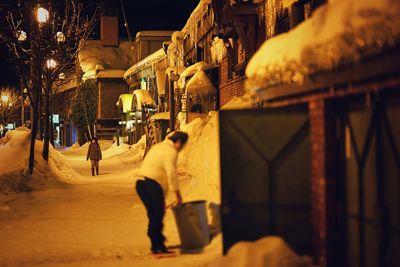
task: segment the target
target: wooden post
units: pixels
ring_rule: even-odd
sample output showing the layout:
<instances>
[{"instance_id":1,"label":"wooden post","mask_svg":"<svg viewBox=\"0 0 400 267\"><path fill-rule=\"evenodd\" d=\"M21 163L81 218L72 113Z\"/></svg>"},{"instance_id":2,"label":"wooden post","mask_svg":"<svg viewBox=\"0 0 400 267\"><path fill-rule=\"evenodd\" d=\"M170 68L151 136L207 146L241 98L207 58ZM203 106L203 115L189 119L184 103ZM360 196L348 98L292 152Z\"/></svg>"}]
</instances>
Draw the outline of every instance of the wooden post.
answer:
<instances>
[{"instance_id":1,"label":"wooden post","mask_svg":"<svg viewBox=\"0 0 400 267\"><path fill-rule=\"evenodd\" d=\"M175 130L175 107L174 90L174 82L171 78L169 81L169 101L170 119L170 126L169 124L170 132L171 132Z\"/></svg>"}]
</instances>

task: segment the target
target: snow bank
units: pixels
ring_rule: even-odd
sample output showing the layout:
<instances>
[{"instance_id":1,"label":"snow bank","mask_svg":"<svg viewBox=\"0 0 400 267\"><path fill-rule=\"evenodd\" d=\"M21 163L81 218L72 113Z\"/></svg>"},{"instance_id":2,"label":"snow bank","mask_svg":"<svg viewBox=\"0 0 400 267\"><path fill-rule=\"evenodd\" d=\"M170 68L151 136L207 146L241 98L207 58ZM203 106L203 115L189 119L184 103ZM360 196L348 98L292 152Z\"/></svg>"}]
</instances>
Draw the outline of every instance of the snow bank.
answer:
<instances>
[{"instance_id":1,"label":"snow bank","mask_svg":"<svg viewBox=\"0 0 400 267\"><path fill-rule=\"evenodd\" d=\"M284 240L279 237L273 236L266 237L255 242L239 242L231 248L226 256L215 260L206 266L209 267L223 267L227 266L232 267L267 267L313 267L311 258L307 257L300 257L288 246Z\"/></svg>"},{"instance_id":2,"label":"snow bank","mask_svg":"<svg viewBox=\"0 0 400 267\"><path fill-rule=\"evenodd\" d=\"M81 146L79 146L79 144L75 144L71 147L67 148L60 152L64 155L73 156L80 156L87 155L87 153L89 146L89 142L87 142ZM111 140L99 140L99 144L101 148L102 151L104 151L110 148L113 144Z\"/></svg>"},{"instance_id":3,"label":"snow bank","mask_svg":"<svg viewBox=\"0 0 400 267\"><path fill-rule=\"evenodd\" d=\"M220 203L220 167L219 144L218 121L218 114L214 112L204 119L198 118L194 120L190 123L182 127L181 130L189 134L189 142L180 154L178 162L178 171L181 175L182 190L184 201L200 200L206 200L209 202Z\"/></svg>"},{"instance_id":4,"label":"snow bank","mask_svg":"<svg viewBox=\"0 0 400 267\"><path fill-rule=\"evenodd\" d=\"M106 150L104 154L108 157L108 162L115 162L116 165L123 163L135 165L141 163L143 159L146 148L146 137L144 134L137 143L130 147L129 145L125 144L118 146L114 144L109 148L111 149Z\"/></svg>"},{"instance_id":5,"label":"snow bank","mask_svg":"<svg viewBox=\"0 0 400 267\"><path fill-rule=\"evenodd\" d=\"M60 185L64 182L77 179L79 176L65 161L62 155L51 146L48 163L43 160L42 155L43 141L36 141L35 154L35 166L33 175L28 174L26 168L28 165L30 141L30 130L24 127L20 127L13 131L9 131L5 137L0 140L0 193L6 193L19 192L28 188L35 189L42 189L56 185Z\"/></svg>"},{"instance_id":6,"label":"snow bank","mask_svg":"<svg viewBox=\"0 0 400 267\"><path fill-rule=\"evenodd\" d=\"M30 133L29 129L25 128L24 126L13 131L9 131L4 138L0 139L0 176L6 173L23 168L23 161L21 161L21 157L24 158L24 151L25 147L29 145L29 139Z\"/></svg>"},{"instance_id":7,"label":"snow bank","mask_svg":"<svg viewBox=\"0 0 400 267\"><path fill-rule=\"evenodd\" d=\"M400 0L332 0L317 9L311 18L302 23L290 32L279 35L266 41L251 59L246 69L247 81L247 88L253 93L261 88L283 83L302 83L306 76L335 68L342 65L358 62L363 58L379 53L384 50L398 45L400 37Z\"/></svg>"},{"instance_id":8,"label":"snow bank","mask_svg":"<svg viewBox=\"0 0 400 267\"><path fill-rule=\"evenodd\" d=\"M189 140L187 144L180 154L178 162L178 172L181 177L183 196L185 201L198 200L206 200L209 202L220 203L220 158L219 127L218 112L211 112L206 118L197 118L188 124L183 124L180 130L189 134ZM254 102L253 98L248 95L235 98L225 105L223 109L242 109L255 108Z\"/></svg>"}]
</instances>

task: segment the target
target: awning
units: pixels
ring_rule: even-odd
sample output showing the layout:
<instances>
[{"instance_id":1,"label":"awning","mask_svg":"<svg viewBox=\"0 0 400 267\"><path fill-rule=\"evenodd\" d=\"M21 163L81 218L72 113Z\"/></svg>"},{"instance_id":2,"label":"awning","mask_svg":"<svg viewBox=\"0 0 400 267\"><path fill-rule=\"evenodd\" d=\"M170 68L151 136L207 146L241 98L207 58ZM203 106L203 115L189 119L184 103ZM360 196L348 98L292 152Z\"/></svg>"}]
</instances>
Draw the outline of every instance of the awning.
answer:
<instances>
[{"instance_id":1,"label":"awning","mask_svg":"<svg viewBox=\"0 0 400 267\"><path fill-rule=\"evenodd\" d=\"M132 95L133 98L132 103L132 109L130 110L140 110L145 106L155 106L155 102L151 96L149 91L145 89L138 89L134 91Z\"/></svg>"},{"instance_id":2,"label":"awning","mask_svg":"<svg viewBox=\"0 0 400 267\"><path fill-rule=\"evenodd\" d=\"M198 71L197 71L187 84L186 89L186 93L188 94L209 95L215 95L217 90L216 89L208 77L206 73L202 70Z\"/></svg>"},{"instance_id":3,"label":"awning","mask_svg":"<svg viewBox=\"0 0 400 267\"><path fill-rule=\"evenodd\" d=\"M121 94L117 103L117 105L123 113L127 113L131 111L132 105L133 94Z\"/></svg>"}]
</instances>

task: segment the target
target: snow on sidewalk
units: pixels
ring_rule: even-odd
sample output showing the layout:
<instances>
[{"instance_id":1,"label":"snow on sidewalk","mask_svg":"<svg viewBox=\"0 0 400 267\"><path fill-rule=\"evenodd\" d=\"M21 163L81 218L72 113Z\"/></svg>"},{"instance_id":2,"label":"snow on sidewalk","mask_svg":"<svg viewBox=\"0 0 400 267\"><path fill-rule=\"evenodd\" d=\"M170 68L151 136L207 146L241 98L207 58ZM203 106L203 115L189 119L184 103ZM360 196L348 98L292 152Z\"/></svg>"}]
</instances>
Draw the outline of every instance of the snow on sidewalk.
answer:
<instances>
[{"instance_id":1,"label":"snow on sidewalk","mask_svg":"<svg viewBox=\"0 0 400 267\"><path fill-rule=\"evenodd\" d=\"M149 252L150 243L146 235L147 219L145 210L137 196L134 187L138 168L142 159L145 146L143 140L130 149L124 146L117 148L112 146L104 151L105 159L100 162L100 176L91 177L90 162L86 161L83 151L68 152L63 155L52 149L50 165L43 163L40 156L41 147L39 141L36 153L39 164L34 173L34 178L40 182L47 181L55 182L26 194L0 195L0 266L165 266L202 266L222 253L221 238L217 237L202 253L181 255L168 259L155 259ZM0 148L10 152L7 158L16 153L24 156L15 160L17 167L11 170L5 165L0 176L4 181L11 181L22 172L27 159L27 132L26 136L18 132L13 135L21 137L16 139L11 136ZM172 212L168 210L165 220L165 233L169 246L176 246L180 243ZM58 183L64 176L65 167L75 178ZM119 155L114 152L120 150ZM212 192L218 192L217 188Z\"/></svg>"},{"instance_id":2,"label":"snow on sidewalk","mask_svg":"<svg viewBox=\"0 0 400 267\"><path fill-rule=\"evenodd\" d=\"M135 193L132 183L120 184L109 184L76 185L69 188L56 188L25 195L15 195L1 198L2 207L9 207L0 209L0 266L88 266L88 262L96 262L101 266L141 266L136 263L141 263L145 266L168 266L172 259L157 260L149 254L149 243L146 233L146 218L145 211ZM174 266L199 266L208 261L219 253L220 249L213 249L217 243L215 243L201 255L185 255L174 258ZM168 238L168 245L178 245L179 241L171 212L167 212L165 233Z\"/></svg>"}]
</instances>

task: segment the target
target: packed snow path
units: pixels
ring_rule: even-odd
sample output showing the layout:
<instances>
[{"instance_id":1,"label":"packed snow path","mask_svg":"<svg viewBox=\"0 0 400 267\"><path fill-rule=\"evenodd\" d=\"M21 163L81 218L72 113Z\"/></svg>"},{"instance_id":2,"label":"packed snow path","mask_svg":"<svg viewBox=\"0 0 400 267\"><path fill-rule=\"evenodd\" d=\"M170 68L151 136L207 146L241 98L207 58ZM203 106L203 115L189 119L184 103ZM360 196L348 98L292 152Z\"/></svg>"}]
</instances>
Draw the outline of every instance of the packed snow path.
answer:
<instances>
[{"instance_id":1,"label":"packed snow path","mask_svg":"<svg viewBox=\"0 0 400 267\"><path fill-rule=\"evenodd\" d=\"M146 235L146 213L134 190L137 167L130 164L115 164L115 160L111 157L101 161L99 176L92 177L90 171L90 163L85 160L84 155L65 154L68 162L73 169L81 175L79 180L74 183L26 194L18 194L6 196L0 196L0 266L163 266L201 266L221 253L218 238L200 254L187 254L165 259L155 259L149 252L149 242ZM176 246L180 243L171 210L167 210L165 233L168 239L168 246Z\"/></svg>"}]
</instances>

